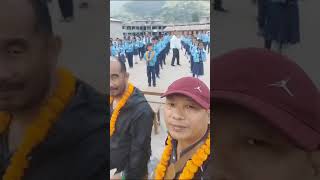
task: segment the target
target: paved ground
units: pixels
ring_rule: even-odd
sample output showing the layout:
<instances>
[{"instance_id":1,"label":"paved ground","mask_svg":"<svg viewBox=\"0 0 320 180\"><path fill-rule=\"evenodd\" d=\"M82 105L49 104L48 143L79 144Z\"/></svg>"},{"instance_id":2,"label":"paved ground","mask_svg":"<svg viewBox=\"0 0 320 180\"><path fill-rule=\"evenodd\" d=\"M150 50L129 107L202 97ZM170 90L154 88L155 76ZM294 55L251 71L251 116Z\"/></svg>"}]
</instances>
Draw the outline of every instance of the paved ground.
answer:
<instances>
[{"instance_id":1,"label":"paved ground","mask_svg":"<svg viewBox=\"0 0 320 180\"><path fill-rule=\"evenodd\" d=\"M139 61L139 63L133 65L135 66L131 69L128 68L128 64L126 63L128 70L130 74L130 81L137 87L143 90L149 91L164 92L172 82L182 77L192 76L192 73L190 71L190 65L189 61L185 55L185 51L180 50L180 62L181 66L171 66L172 54L170 52L166 58L166 64L160 72L160 79L156 78L157 87L148 87L147 77L146 72L146 65L145 61ZM204 62L204 76L198 77L203 81L210 87L210 66L209 55L206 57L208 57L206 62Z\"/></svg>"},{"instance_id":2,"label":"paved ground","mask_svg":"<svg viewBox=\"0 0 320 180\"><path fill-rule=\"evenodd\" d=\"M59 21L61 17L60 9L56 0L54 0L50 5L54 28L55 33L61 36L63 40L63 49L59 60L59 64L68 68L81 79L87 82L101 92L105 93L107 86L107 74L109 69L106 65L106 36L107 32L106 25L107 22L106 17L108 12L107 7L107 1L95 0L89 0L89 9L79 9L78 6L81 0L74 0L75 20L70 23L62 23Z\"/></svg>"},{"instance_id":3,"label":"paved ground","mask_svg":"<svg viewBox=\"0 0 320 180\"><path fill-rule=\"evenodd\" d=\"M222 13L214 12L212 17L214 20L213 28L214 28L213 35L215 40L214 43L214 50L213 57L237 48L252 47L263 47L263 39L256 35L257 30L256 17L256 6L251 3L251 0L233 1L235 0L224 0L224 7L230 11L229 13ZM318 74L320 65L319 64L319 58L314 58L319 56L319 49L318 42L319 44L320 21L316 19L320 5L320 0L299 0L300 12L301 43L297 45L289 47L284 50L284 53L290 57L298 63L311 77L318 86L319 88L320 81L320 77Z\"/></svg>"}]
</instances>

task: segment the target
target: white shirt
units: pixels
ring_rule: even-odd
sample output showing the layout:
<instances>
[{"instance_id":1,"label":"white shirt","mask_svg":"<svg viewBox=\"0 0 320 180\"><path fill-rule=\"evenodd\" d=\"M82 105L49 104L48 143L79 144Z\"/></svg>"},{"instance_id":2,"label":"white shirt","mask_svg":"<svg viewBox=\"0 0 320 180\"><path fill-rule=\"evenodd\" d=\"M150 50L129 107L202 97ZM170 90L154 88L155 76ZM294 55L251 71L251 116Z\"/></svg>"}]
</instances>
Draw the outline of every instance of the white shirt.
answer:
<instances>
[{"instance_id":1,"label":"white shirt","mask_svg":"<svg viewBox=\"0 0 320 180\"><path fill-rule=\"evenodd\" d=\"M173 49L174 48L181 49L181 40L174 35L173 36L170 41L170 48Z\"/></svg>"}]
</instances>

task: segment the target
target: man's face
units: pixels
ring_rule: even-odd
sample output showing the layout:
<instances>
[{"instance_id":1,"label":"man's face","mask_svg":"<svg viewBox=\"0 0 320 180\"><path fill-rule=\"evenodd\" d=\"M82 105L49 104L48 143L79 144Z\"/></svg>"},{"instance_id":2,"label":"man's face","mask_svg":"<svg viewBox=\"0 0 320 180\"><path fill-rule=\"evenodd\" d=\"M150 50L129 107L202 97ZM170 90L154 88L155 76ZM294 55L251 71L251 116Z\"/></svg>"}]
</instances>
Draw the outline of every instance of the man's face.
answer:
<instances>
[{"instance_id":1,"label":"man's face","mask_svg":"<svg viewBox=\"0 0 320 180\"><path fill-rule=\"evenodd\" d=\"M171 95L166 98L166 102L164 110L165 118L166 125L168 129L171 136L178 141L181 140L193 142L195 140L199 139L207 129L209 121L210 121L209 112L203 108L190 98L182 95Z\"/></svg>"},{"instance_id":2,"label":"man's face","mask_svg":"<svg viewBox=\"0 0 320 180\"><path fill-rule=\"evenodd\" d=\"M213 110L214 154L214 179L219 180L308 180L319 179L319 177L314 176L310 156L304 151L299 149L292 145L288 139L274 128L264 122L262 118L244 109L227 105L220 106L216 105Z\"/></svg>"},{"instance_id":3,"label":"man's face","mask_svg":"<svg viewBox=\"0 0 320 180\"><path fill-rule=\"evenodd\" d=\"M51 40L42 33L37 32L35 28L35 18L30 2L18 0L7 1L1 1L0 12L0 111L17 111L32 107L36 103L40 102L48 89L50 83L51 77L56 61L58 49L54 49Z\"/></svg>"},{"instance_id":4,"label":"man's face","mask_svg":"<svg viewBox=\"0 0 320 180\"><path fill-rule=\"evenodd\" d=\"M115 61L111 61L110 64L110 96L118 97L119 96L123 96L121 95L125 92L128 81L129 76L127 73L123 72L121 72L121 67L119 62Z\"/></svg>"}]
</instances>

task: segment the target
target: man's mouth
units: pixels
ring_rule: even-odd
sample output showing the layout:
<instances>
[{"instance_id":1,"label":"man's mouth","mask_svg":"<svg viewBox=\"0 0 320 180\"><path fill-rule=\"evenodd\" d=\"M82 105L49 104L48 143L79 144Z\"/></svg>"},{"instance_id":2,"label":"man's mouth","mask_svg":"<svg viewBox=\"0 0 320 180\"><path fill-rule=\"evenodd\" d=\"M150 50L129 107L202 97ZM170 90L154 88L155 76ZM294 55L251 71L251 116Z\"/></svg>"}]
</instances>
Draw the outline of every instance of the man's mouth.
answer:
<instances>
[{"instance_id":1,"label":"man's mouth","mask_svg":"<svg viewBox=\"0 0 320 180\"><path fill-rule=\"evenodd\" d=\"M186 126L178 125L170 124L170 125L174 131L179 132L180 132L184 131L187 127Z\"/></svg>"}]
</instances>

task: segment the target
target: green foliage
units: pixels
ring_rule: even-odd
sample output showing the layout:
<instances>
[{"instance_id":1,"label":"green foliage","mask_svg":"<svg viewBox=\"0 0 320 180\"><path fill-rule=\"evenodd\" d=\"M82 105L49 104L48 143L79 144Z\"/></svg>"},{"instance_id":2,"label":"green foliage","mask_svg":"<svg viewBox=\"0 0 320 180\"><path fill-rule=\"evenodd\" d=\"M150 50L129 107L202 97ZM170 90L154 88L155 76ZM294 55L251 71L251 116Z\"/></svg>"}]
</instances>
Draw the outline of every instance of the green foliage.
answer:
<instances>
[{"instance_id":1,"label":"green foliage","mask_svg":"<svg viewBox=\"0 0 320 180\"><path fill-rule=\"evenodd\" d=\"M112 17L126 21L134 19L145 19L149 17L162 20L167 23L178 23L195 22L199 21L201 16L210 16L210 1L131 1L124 4L120 10Z\"/></svg>"}]
</instances>

